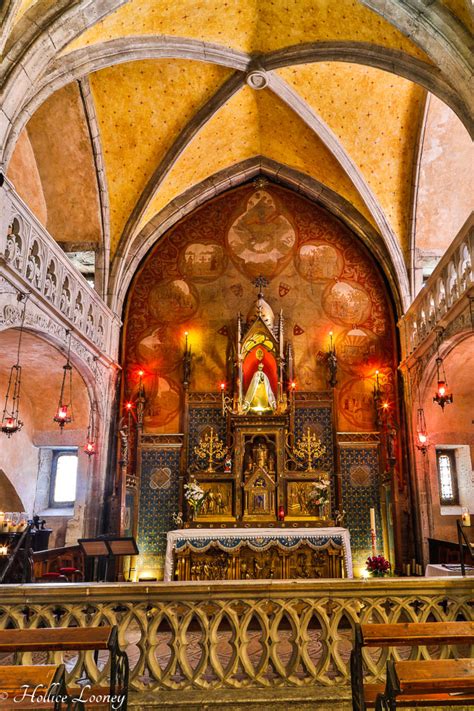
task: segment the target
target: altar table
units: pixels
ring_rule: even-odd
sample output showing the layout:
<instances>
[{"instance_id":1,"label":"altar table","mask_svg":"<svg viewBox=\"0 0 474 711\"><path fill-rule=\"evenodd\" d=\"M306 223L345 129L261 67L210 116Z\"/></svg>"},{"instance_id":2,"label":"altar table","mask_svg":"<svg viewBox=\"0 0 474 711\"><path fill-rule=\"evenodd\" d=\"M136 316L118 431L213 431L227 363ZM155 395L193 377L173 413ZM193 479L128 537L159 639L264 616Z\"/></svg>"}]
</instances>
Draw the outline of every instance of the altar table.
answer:
<instances>
[{"instance_id":1,"label":"altar table","mask_svg":"<svg viewBox=\"0 0 474 711\"><path fill-rule=\"evenodd\" d=\"M264 551L278 545L280 549L288 551L295 550L304 544L315 551L326 549L331 544L342 547L344 558L344 568L347 579L353 577L352 559L350 543L350 534L347 529L339 527L309 529L305 528L284 529L272 528L261 528L255 529L245 528L223 529L181 529L168 532L167 537L167 546L164 573L164 581L173 581L174 552L190 548L194 551L204 552L212 547L218 547L221 551L229 553L234 552L244 543L256 551Z\"/></svg>"}]
</instances>

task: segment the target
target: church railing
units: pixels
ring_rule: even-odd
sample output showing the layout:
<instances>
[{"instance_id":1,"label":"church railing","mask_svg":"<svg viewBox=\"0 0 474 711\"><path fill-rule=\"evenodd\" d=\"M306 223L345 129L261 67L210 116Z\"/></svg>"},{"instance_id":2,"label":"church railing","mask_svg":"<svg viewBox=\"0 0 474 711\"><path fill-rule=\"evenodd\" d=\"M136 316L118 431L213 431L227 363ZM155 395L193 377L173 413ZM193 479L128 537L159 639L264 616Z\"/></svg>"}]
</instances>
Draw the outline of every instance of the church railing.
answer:
<instances>
[{"instance_id":1,"label":"church railing","mask_svg":"<svg viewBox=\"0 0 474 711\"><path fill-rule=\"evenodd\" d=\"M375 622L438 621L468 620L472 618L473 596L472 579L447 578L428 578L353 580L248 581L205 583L82 584L2 586L0 608L0 629L12 626L20 628L78 626L118 624L120 644L130 656L130 690L144 692L225 689L319 686L329 690L349 684L349 658L355 624ZM68 659L69 679L77 679L84 672L93 684L102 682L109 672L101 659L97 665L92 652L80 652ZM365 650L369 682L382 679L388 650ZM410 658L453 655L453 648L424 648L410 650ZM406 655L406 650L393 652L396 658ZM470 649L459 652L469 657ZM24 655L22 662L28 664L28 655Z\"/></svg>"},{"instance_id":2,"label":"church railing","mask_svg":"<svg viewBox=\"0 0 474 711\"><path fill-rule=\"evenodd\" d=\"M7 179L3 178L0 182L0 263L17 278L18 288L33 294L43 303L47 303L59 320L77 330L85 340L91 343L104 354L113 358L117 347L117 337L119 321L94 289L74 266L63 251L15 191L14 187Z\"/></svg>"},{"instance_id":3,"label":"church railing","mask_svg":"<svg viewBox=\"0 0 474 711\"><path fill-rule=\"evenodd\" d=\"M469 301L474 299L474 217L472 213L438 263L424 286L399 322L404 359L408 357L416 351L435 340L440 329L448 331L455 320L459 320L452 330L457 331L471 328L470 306Z\"/></svg>"}]
</instances>

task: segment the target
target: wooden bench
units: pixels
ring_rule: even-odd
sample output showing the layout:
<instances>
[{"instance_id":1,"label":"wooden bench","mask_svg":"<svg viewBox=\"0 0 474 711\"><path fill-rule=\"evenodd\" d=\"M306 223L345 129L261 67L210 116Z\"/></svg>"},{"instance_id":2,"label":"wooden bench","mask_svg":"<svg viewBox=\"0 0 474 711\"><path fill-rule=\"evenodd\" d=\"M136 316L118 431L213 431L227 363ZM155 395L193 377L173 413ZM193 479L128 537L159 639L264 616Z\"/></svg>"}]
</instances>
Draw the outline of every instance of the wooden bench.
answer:
<instances>
[{"instance_id":1,"label":"wooden bench","mask_svg":"<svg viewBox=\"0 0 474 711\"><path fill-rule=\"evenodd\" d=\"M354 646L350 657L353 711L366 711L366 708L375 708L377 696L384 692L386 686L382 683L363 684L363 660L362 653L363 647L386 647L415 646L434 644L445 645L474 644L474 622L430 622L426 623L365 624L356 626Z\"/></svg>"},{"instance_id":2,"label":"wooden bench","mask_svg":"<svg viewBox=\"0 0 474 711\"><path fill-rule=\"evenodd\" d=\"M460 706L464 709L473 708L474 702L474 659L444 659L446 660L387 661L387 679L385 692L378 695L376 702L376 711L394 711L398 708L409 706L421 707L438 706Z\"/></svg>"},{"instance_id":3,"label":"wooden bench","mask_svg":"<svg viewBox=\"0 0 474 711\"><path fill-rule=\"evenodd\" d=\"M84 698L96 697L105 695L109 697L108 707L112 709L112 703L117 709L117 696L123 697L123 702L120 706L121 711L127 709L129 668L128 657L120 648L118 642L118 630L116 626L105 626L84 628L76 627L52 628L14 629L0 630L0 653L87 651L99 652L105 650L110 652L110 687L93 687L82 694ZM89 701L86 705L99 705ZM79 693L72 693L72 697L79 696ZM77 692L81 691L77 686Z\"/></svg>"},{"instance_id":4,"label":"wooden bench","mask_svg":"<svg viewBox=\"0 0 474 711\"><path fill-rule=\"evenodd\" d=\"M52 709L56 711L66 708L70 708L70 699L67 693L65 679L65 669L64 664L58 665L24 666L0 666L0 708L4 711L11 711L15 709ZM47 701L42 701L39 697L46 697Z\"/></svg>"}]
</instances>

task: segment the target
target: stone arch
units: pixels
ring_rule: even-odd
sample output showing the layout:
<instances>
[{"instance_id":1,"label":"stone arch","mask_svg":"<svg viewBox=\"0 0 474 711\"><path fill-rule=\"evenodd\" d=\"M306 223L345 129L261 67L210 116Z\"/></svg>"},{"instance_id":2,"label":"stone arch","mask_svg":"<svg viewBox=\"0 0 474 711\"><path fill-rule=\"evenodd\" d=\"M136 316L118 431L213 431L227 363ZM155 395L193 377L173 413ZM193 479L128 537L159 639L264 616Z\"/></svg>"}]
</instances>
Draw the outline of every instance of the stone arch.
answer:
<instances>
[{"instance_id":1,"label":"stone arch","mask_svg":"<svg viewBox=\"0 0 474 711\"><path fill-rule=\"evenodd\" d=\"M3 65L5 70L4 83L1 99L3 118L0 136L0 144L5 145L12 133L16 137L14 124L19 108L23 108L26 97L54 57L73 39L108 14L124 4L127 0L83 0L72 4L66 0L49 4L45 12L42 2L35 4L27 14L29 16L21 19L6 42Z\"/></svg>"},{"instance_id":2,"label":"stone arch","mask_svg":"<svg viewBox=\"0 0 474 711\"><path fill-rule=\"evenodd\" d=\"M392 291L397 311L401 316L409 301L409 292L407 272L403 265L397 264L387 246L381 243L379 234L355 208L343 198L313 178L264 157L258 156L223 170L189 189L173 201L143 227L134 240L122 245L113 260L109 293L112 308L116 313L121 313L129 285L140 262L152 246L169 228L197 207L228 189L241 184L261 174L302 194L325 207L357 234L362 241L375 255L381 265Z\"/></svg>"},{"instance_id":3,"label":"stone arch","mask_svg":"<svg viewBox=\"0 0 474 711\"><path fill-rule=\"evenodd\" d=\"M12 125L6 129L2 162L6 168L18 136L32 114L51 94L75 79L79 79L92 72L120 63L147 59L168 58L182 58L215 63L232 68L239 72L247 72L256 67L267 71L294 64L328 61L340 61L364 64L397 74L423 86L436 95L456 112L468 130L473 128L471 106L470 102L465 102L436 68L403 52L368 43L342 42L309 43L288 48L257 57L251 57L241 52L211 43L200 42L190 39L170 37L137 36L132 38L120 38L74 51L53 61L37 84L32 83L18 109L12 106L10 120Z\"/></svg>"}]
</instances>

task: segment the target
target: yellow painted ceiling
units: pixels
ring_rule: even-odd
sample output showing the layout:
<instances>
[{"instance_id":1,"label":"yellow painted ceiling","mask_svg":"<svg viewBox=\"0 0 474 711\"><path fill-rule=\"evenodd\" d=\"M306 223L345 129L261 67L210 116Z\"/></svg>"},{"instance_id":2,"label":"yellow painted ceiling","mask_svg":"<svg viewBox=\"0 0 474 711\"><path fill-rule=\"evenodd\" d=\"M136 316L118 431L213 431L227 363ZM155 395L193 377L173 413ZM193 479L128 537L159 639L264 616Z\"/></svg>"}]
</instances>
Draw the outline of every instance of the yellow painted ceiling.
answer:
<instances>
[{"instance_id":1,"label":"yellow painted ceiling","mask_svg":"<svg viewBox=\"0 0 474 711\"><path fill-rule=\"evenodd\" d=\"M225 104L202 129L179 158L162 183L143 216L137 231L174 198L188 188L222 169L254 156L262 155L308 174L339 193L355 206L371 221L371 216L357 191L332 154L299 117L269 90L256 92L245 86Z\"/></svg>"},{"instance_id":2,"label":"yellow painted ceiling","mask_svg":"<svg viewBox=\"0 0 474 711\"><path fill-rule=\"evenodd\" d=\"M105 69L90 76L91 85L98 119L109 192L112 248L116 245L128 218L149 179L178 135L202 105L217 89L229 75L229 70L215 65L176 59L172 60L150 60L125 64Z\"/></svg>"},{"instance_id":3,"label":"yellow painted ceiling","mask_svg":"<svg viewBox=\"0 0 474 711\"><path fill-rule=\"evenodd\" d=\"M167 3L154 0L131 0L74 40L67 48L68 52L78 48L125 36L150 35L166 35L191 38L219 44L246 52L268 52L301 43L334 40L345 40L367 42L402 50L416 57L429 61L425 53L394 27L356 0L287 0L283 3L272 0L176 0Z\"/></svg>"},{"instance_id":4,"label":"yellow painted ceiling","mask_svg":"<svg viewBox=\"0 0 474 711\"><path fill-rule=\"evenodd\" d=\"M413 165L425 95L425 90L409 81L384 71L360 65L333 62L284 68L278 72L286 82L293 86L308 103L331 128L359 169L381 206L405 250L409 248L408 226L411 206L412 176Z\"/></svg>"}]
</instances>

